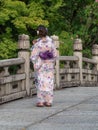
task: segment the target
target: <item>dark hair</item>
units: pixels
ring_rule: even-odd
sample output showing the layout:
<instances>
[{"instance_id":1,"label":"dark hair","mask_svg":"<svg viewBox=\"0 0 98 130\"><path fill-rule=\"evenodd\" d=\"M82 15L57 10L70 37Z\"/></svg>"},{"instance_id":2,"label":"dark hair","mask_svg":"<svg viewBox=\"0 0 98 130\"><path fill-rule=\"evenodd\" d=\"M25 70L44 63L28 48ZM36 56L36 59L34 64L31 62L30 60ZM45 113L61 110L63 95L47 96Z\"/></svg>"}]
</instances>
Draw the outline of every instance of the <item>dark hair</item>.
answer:
<instances>
[{"instance_id":1,"label":"dark hair","mask_svg":"<svg viewBox=\"0 0 98 130\"><path fill-rule=\"evenodd\" d=\"M48 32L47 28L43 25L39 25L37 29L38 32L39 30L39 35L38 33L39 37L45 37L48 33Z\"/></svg>"}]
</instances>

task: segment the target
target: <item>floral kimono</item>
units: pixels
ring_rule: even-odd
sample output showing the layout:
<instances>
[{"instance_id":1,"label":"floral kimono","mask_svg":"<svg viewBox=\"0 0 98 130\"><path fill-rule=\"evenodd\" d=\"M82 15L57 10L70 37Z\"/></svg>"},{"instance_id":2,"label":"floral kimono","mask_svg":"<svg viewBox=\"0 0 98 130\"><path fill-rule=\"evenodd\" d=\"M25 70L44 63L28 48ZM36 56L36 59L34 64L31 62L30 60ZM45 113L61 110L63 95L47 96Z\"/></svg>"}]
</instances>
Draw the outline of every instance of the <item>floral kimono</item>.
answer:
<instances>
[{"instance_id":1,"label":"floral kimono","mask_svg":"<svg viewBox=\"0 0 98 130\"><path fill-rule=\"evenodd\" d=\"M32 50L30 59L32 60L34 66L34 70L36 74L37 81L36 85L37 91L37 97L38 101L36 102L42 102L42 103L46 102L51 103L53 102L53 96L54 80L54 68L55 60L57 56L57 52L54 44L52 40L49 36L46 36L46 40L44 42L42 39L38 39L36 43L34 45ZM45 60L40 57L39 54L40 52L44 52L47 51L52 51L53 55L53 58L49 59L45 59Z\"/></svg>"}]
</instances>

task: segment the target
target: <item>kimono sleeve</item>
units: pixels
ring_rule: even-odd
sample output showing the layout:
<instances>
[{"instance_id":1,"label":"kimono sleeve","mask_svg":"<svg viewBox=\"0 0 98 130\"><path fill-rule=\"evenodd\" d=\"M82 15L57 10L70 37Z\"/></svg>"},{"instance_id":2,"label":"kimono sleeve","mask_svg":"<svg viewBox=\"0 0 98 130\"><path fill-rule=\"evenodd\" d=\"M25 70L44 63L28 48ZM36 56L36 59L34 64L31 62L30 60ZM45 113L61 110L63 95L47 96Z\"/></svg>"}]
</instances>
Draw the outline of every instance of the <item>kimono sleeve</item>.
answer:
<instances>
[{"instance_id":1,"label":"kimono sleeve","mask_svg":"<svg viewBox=\"0 0 98 130\"><path fill-rule=\"evenodd\" d=\"M56 59L58 55L57 52L56 48L53 42L52 45L52 50L54 58Z\"/></svg>"},{"instance_id":2,"label":"kimono sleeve","mask_svg":"<svg viewBox=\"0 0 98 130\"><path fill-rule=\"evenodd\" d=\"M38 49L37 45L34 45L32 50L31 53L30 59L34 64L37 60L39 55L39 47Z\"/></svg>"}]
</instances>

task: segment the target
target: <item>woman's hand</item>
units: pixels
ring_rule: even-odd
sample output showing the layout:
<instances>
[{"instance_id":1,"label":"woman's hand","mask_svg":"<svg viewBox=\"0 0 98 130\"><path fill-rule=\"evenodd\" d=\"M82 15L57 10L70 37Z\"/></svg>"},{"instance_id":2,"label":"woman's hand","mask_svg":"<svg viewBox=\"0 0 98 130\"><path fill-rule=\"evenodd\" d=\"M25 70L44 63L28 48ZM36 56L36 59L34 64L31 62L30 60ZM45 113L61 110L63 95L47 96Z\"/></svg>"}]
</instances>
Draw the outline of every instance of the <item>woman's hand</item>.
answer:
<instances>
[{"instance_id":1,"label":"woman's hand","mask_svg":"<svg viewBox=\"0 0 98 130\"><path fill-rule=\"evenodd\" d=\"M38 41L36 39L31 42L34 44Z\"/></svg>"}]
</instances>

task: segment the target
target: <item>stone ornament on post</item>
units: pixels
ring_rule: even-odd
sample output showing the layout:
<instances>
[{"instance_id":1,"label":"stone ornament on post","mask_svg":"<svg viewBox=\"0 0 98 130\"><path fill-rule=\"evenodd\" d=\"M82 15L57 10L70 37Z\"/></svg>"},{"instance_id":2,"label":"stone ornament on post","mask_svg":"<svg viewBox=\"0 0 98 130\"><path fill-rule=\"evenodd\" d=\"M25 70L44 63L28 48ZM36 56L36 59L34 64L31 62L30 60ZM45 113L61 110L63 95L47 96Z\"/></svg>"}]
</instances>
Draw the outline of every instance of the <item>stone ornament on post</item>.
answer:
<instances>
[{"instance_id":1,"label":"stone ornament on post","mask_svg":"<svg viewBox=\"0 0 98 130\"><path fill-rule=\"evenodd\" d=\"M28 97L30 94L30 83L29 79L30 81L29 77L30 65L30 57L29 59L30 55L29 50L30 49L30 45L29 36L24 34L20 35L19 34L18 47L19 50L18 55L19 58L24 58L25 60L24 69L26 76L25 82L26 82L25 86L27 93Z\"/></svg>"},{"instance_id":2,"label":"stone ornament on post","mask_svg":"<svg viewBox=\"0 0 98 130\"><path fill-rule=\"evenodd\" d=\"M73 50L74 48L74 56L77 56L79 58L78 65L80 69L80 81L82 85L83 76L82 75L82 40L80 38L76 38L74 41Z\"/></svg>"},{"instance_id":3,"label":"stone ornament on post","mask_svg":"<svg viewBox=\"0 0 98 130\"><path fill-rule=\"evenodd\" d=\"M55 35L51 36L51 37L53 40L56 48L59 48L59 37Z\"/></svg>"},{"instance_id":4,"label":"stone ornament on post","mask_svg":"<svg viewBox=\"0 0 98 130\"><path fill-rule=\"evenodd\" d=\"M60 65L59 60L56 60L56 64L55 68L56 72L56 87L57 89L60 88L60 75L59 77L60 73L59 68L60 70L59 66L60 67L59 63ZM59 37L55 35L51 36L52 40L53 39L55 46L57 50L58 58L59 56L59 49L58 51L59 45Z\"/></svg>"},{"instance_id":5,"label":"stone ornament on post","mask_svg":"<svg viewBox=\"0 0 98 130\"><path fill-rule=\"evenodd\" d=\"M78 38L77 37L74 41L74 47L73 45L74 51L82 51L82 40Z\"/></svg>"},{"instance_id":6,"label":"stone ornament on post","mask_svg":"<svg viewBox=\"0 0 98 130\"><path fill-rule=\"evenodd\" d=\"M24 34L23 35L19 35L18 40L18 49L21 50L27 49L27 51L30 47L29 38L29 36Z\"/></svg>"},{"instance_id":7,"label":"stone ornament on post","mask_svg":"<svg viewBox=\"0 0 98 130\"><path fill-rule=\"evenodd\" d=\"M94 44L92 48L92 53L94 56L98 56L98 45L96 44Z\"/></svg>"}]
</instances>

